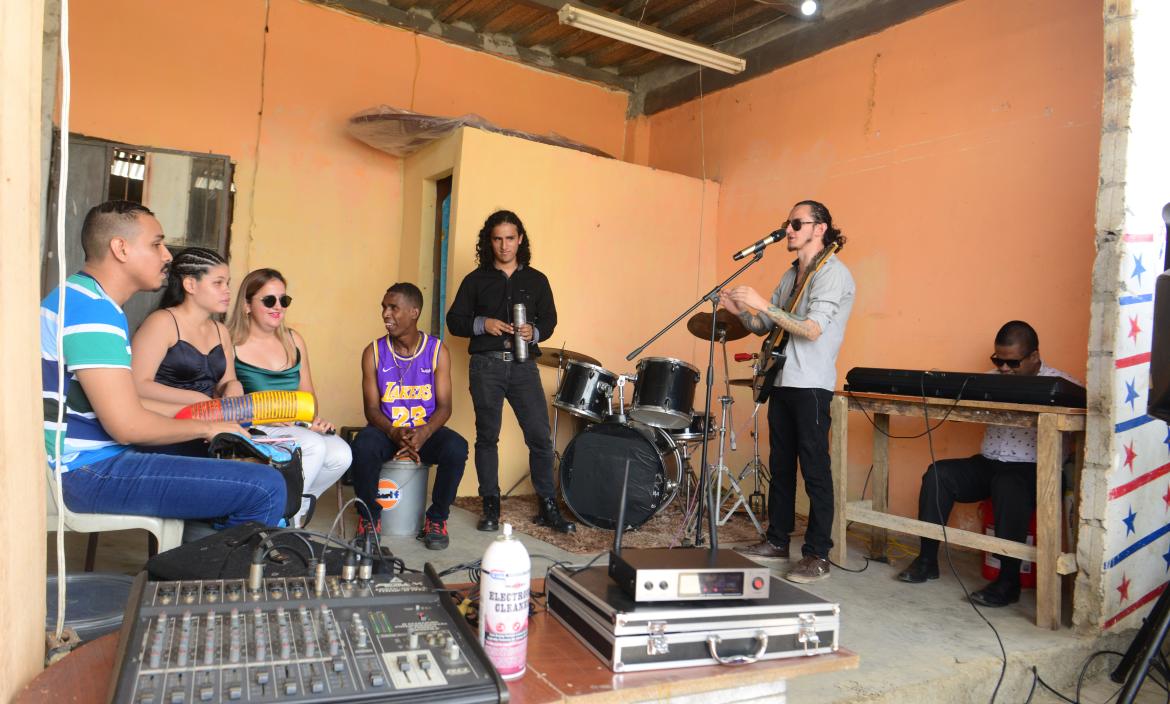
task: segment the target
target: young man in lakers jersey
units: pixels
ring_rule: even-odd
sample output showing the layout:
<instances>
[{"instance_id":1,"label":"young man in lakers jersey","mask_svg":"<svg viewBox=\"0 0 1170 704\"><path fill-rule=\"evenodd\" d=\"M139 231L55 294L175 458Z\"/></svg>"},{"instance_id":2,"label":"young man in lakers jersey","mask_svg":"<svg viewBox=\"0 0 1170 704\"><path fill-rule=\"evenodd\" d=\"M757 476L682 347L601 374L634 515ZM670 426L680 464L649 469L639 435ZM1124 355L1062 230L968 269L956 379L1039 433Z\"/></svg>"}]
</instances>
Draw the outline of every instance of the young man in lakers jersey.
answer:
<instances>
[{"instance_id":1,"label":"young man in lakers jersey","mask_svg":"<svg viewBox=\"0 0 1170 704\"><path fill-rule=\"evenodd\" d=\"M451 414L451 384L449 352L439 339L419 330L417 326L423 302L422 292L412 283L396 283L387 290L382 300L382 316L387 333L366 347L362 356L364 413L369 425L360 431L353 442L353 462L351 466L356 494L370 507L374 522L372 526L363 519L359 521L359 534L380 527L381 506L377 502L377 487L381 465L392 458L407 459L438 467L421 537L428 549L445 549L449 543L447 527L450 505L454 501L468 455L468 444L464 438L445 425Z\"/></svg>"}]
</instances>

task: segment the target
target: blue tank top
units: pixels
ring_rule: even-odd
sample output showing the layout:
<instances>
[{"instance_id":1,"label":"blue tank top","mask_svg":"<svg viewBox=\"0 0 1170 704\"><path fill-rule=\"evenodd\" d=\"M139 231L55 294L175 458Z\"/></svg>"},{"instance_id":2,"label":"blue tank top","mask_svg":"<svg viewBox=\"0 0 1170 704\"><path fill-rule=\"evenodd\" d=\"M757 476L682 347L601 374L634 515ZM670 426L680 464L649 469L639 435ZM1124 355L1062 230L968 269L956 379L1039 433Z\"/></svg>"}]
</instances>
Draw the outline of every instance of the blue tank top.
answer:
<instances>
[{"instance_id":1,"label":"blue tank top","mask_svg":"<svg viewBox=\"0 0 1170 704\"><path fill-rule=\"evenodd\" d=\"M381 394L381 409L385 416L390 419L395 427L416 427L426 424L436 409L435 376L440 344L438 338L420 332L421 338L417 351L411 357L401 357L394 353L388 335L373 342L377 386Z\"/></svg>"},{"instance_id":2,"label":"blue tank top","mask_svg":"<svg viewBox=\"0 0 1170 704\"><path fill-rule=\"evenodd\" d=\"M222 342L214 347L205 355L194 346L181 338L181 333L173 313L168 310L174 321L179 340L168 348L155 374L155 381L169 387L195 391L214 398L216 388L227 370L227 364ZM217 323L217 334L220 329Z\"/></svg>"}]
</instances>

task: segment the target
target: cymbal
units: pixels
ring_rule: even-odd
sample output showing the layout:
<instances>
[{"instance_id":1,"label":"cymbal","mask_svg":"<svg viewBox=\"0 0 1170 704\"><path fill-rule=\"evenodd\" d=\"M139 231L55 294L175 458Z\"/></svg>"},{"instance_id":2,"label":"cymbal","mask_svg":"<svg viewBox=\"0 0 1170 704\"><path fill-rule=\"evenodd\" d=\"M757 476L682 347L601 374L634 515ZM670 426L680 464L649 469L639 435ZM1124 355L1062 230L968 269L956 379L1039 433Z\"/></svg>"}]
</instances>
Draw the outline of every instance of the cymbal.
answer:
<instances>
[{"instance_id":1,"label":"cymbal","mask_svg":"<svg viewBox=\"0 0 1170 704\"><path fill-rule=\"evenodd\" d=\"M754 385L754 378L743 378L741 379L733 379L729 382L731 386L740 386L752 388Z\"/></svg>"},{"instance_id":2,"label":"cymbal","mask_svg":"<svg viewBox=\"0 0 1170 704\"><path fill-rule=\"evenodd\" d=\"M717 337L721 336L728 341L736 340L747 336L749 332L738 317L725 309L719 309L715 315L716 331ZM698 312L687 321L687 329L695 336L704 340L709 339L712 322L712 314L705 312Z\"/></svg>"},{"instance_id":3,"label":"cymbal","mask_svg":"<svg viewBox=\"0 0 1170 704\"><path fill-rule=\"evenodd\" d=\"M541 356L536 359L537 363L541 365L553 367L559 367L573 361L586 363L598 366L601 366L600 361L585 354L566 349L550 349L542 344Z\"/></svg>"}]
</instances>

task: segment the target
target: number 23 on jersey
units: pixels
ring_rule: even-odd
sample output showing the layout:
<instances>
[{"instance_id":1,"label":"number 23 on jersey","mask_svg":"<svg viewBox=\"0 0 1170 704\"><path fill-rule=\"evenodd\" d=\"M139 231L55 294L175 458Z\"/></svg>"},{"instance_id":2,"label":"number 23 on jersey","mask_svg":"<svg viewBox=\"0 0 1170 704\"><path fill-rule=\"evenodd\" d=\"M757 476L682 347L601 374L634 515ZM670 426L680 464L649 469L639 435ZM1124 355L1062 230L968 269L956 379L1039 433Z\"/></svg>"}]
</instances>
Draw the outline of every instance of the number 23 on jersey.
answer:
<instances>
[{"instance_id":1,"label":"number 23 on jersey","mask_svg":"<svg viewBox=\"0 0 1170 704\"><path fill-rule=\"evenodd\" d=\"M418 427L426 424L427 418L426 408L419 406L408 407L396 406L392 410L392 425L395 427Z\"/></svg>"}]
</instances>

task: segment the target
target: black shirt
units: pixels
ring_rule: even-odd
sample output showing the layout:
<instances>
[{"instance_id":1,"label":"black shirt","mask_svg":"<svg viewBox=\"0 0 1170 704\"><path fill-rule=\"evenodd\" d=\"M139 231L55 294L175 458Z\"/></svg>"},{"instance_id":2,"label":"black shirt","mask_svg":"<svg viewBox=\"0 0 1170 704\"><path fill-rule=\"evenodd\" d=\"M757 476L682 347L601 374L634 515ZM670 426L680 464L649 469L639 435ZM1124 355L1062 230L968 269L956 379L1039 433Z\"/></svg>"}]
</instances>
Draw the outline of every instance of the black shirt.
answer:
<instances>
[{"instance_id":1,"label":"black shirt","mask_svg":"<svg viewBox=\"0 0 1170 704\"><path fill-rule=\"evenodd\" d=\"M513 342L511 335L475 334L474 323L477 317L493 318L512 323L512 304L521 303L525 304L527 322L533 325L537 332L537 340L544 341L551 337L555 329L557 317L552 291L546 276L531 266L520 266L509 276L493 266L476 268L464 278L446 316L447 327L451 334L470 338L469 353L510 350ZM530 357L540 356L539 349L530 342Z\"/></svg>"}]
</instances>

